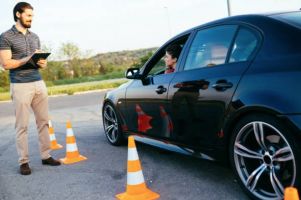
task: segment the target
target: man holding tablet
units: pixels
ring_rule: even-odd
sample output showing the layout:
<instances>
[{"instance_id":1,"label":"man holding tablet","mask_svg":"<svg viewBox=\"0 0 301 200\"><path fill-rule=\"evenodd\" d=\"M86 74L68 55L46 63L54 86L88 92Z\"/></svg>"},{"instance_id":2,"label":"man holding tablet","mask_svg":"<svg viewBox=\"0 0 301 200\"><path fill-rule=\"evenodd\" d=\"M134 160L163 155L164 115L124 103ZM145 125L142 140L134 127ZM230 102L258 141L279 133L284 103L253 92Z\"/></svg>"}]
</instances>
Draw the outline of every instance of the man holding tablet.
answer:
<instances>
[{"instance_id":1,"label":"man holding tablet","mask_svg":"<svg viewBox=\"0 0 301 200\"><path fill-rule=\"evenodd\" d=\"M41 159L43 164L54 166L59 165L61 163L50 156L50 141L48 131L48 96L46 86L39 72L39 68L45 68L47 65L46 57L40 59L38 54L34 56L35 53L41 53L40 48L40 41L38 36L34 33L30 31L33 14L33 8L29 3L23 2L18 2L13 10L15 25L10 29L0 35L0 62L5 69L10 70L11 92L12 99L15 107L16 123L15 122L17 151L19 156L20 172L23 175L27 175L31 174L31 170L29 166L28 139L28 128L30 113L30 107L33 110L36 120L37 125ZM38 58L33 61L33 56Z\"/></svg>"}]
</instances>

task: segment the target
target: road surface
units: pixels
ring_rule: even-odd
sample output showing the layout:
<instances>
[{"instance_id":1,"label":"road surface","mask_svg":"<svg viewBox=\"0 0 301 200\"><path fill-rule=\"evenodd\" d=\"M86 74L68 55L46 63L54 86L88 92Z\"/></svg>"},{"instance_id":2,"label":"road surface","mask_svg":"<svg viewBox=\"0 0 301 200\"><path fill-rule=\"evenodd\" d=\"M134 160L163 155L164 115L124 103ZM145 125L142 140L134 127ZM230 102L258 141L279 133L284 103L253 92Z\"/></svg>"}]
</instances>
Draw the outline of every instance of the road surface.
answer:
<instances>
[{"instance_id":1,"label":"road surface","mask_svg":"<svg viewBox=\"0 0 301 200\"><path fill-rule=\"evenodd\" d=\"M55 131L57 141L65 147L66 121L71 120L80 154L87 156L88 160L71 165L64 165L56 167L43 166L39 156L36 127L33 115L31 117L29 131L30 165L32 169L32 174L28 176L20 176L15 145L14 118L14 110L11 102L0 103L0 200L51 200L55 199L62 200L113 200L117 194L125 191L126 181L127 146L115 147L108 144L103 131L101 113L101 108L104 92L95 92L78 95L55 97L49 97L50 113ZM199 159L171 152L167 152L144 144L137 144L138 153L141 162L146 183L150 189L160 194L162 200L217 200L224 199L239 200L248 199L235 180L231 170L214 162ZM51 152L55 158L65 158L65 148Z\"/></svg>"}]
</instances>

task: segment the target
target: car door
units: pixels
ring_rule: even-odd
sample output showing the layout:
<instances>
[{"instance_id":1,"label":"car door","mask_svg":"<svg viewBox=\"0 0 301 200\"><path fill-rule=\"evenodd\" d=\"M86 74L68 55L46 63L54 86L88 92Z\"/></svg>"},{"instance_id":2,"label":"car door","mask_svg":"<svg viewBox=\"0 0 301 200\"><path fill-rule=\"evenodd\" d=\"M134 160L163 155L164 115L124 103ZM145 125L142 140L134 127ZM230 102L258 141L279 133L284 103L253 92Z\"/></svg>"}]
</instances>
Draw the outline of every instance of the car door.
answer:
<instances>
[{"instance_id":1,"label":"car door","mask_svg":"<svg viewBox=\"0 0 301 200\"><path fill-rule=\"evenodd\" d=\"M139 80L134 80L130 86L126 89L126 111L127 115L126 120L128 130L137 133L149 136L163 138L169 137L171 128L170 125L171 124L166 112L167 98L169 85L176 73L172 73L164 74L165 66L163 59L165 52L165 48L174 42L164 45L148 62L142 70L143 78ZM189 34L176 39L175 39L178 44L184 45L188 38ZM178 61L180 62L181 55Z\"/></svg>"},{"instance_id":2,"label":"car door","mask_svg":"<svg viewBox=\"0 0 301 200\"><path fill-rule=\"evenodd\" d=\"M168 97L169 107L168 112L170 113L174 128L171 139L183 144L195 147L207 147L216 144L217 140L223 137L223 132L222 127L229 104L242 75L249 65L259 45L259 37L257 33L250 29L236 25L221 25L197 31L188 51L186 59L182 66L182 71L176 74L170 84Z\"/></svg>"}]
</instances>

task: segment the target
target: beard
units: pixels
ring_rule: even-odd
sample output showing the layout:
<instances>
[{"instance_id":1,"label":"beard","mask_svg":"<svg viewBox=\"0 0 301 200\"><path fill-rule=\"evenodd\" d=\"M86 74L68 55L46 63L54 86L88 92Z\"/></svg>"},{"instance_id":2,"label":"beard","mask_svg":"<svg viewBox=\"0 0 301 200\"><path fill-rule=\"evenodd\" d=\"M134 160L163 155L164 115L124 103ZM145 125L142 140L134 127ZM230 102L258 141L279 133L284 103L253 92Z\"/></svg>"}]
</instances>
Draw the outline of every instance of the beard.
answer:
<instances>
[{"instance_id":1,"label":"beard","mask_svg":"<svg viewBox=\"0 0 301 200\"><path fill-rule=\"evenodd\" d=\"M31 28L31 21L26 21L22 18L20 18L20 22L23 27L26 28Z\"/></svg>"}]
</instances>

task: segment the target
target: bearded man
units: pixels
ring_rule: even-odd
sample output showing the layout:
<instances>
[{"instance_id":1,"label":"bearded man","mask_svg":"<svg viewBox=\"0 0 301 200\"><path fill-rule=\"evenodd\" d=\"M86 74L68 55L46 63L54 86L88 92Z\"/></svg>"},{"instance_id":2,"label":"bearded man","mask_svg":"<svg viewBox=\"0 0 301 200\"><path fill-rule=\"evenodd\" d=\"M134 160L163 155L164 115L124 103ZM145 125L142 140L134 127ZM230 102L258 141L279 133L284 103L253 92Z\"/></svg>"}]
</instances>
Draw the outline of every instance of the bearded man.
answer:
<instances>
[{"instance_id":1,"label":"bearded man","mask_svg":"<svg viewBox=\"0 0 301 200\"><path fill-rule=\"evenodd\" d=\"M38 133L40 151L40 155L42 160L42 164L54 166L60 165L60 162L54 159L50 155L50 140L48 132L48 96L46 86L40 75L39 68L44 69L47 65L47 61L44 59L39 60L35 65L28 61L34 53L41 52L40 47L40 41L38 36L34 33L30 31L33 15L33 8L29 3L23 2L18 2L13 9L13 13L15 24L11 29L1 34L0 39L0 62L5 69L10 71L10 87L12 100L15 108L15 112L16 120L15 124L16 134L16 144L19 157L20 173L23 175L27 175L31 174L31 170L29 166L28 139L28 128L30 113L30 107L33 111L35 116Z\"/></svg>"}]
</instances>

